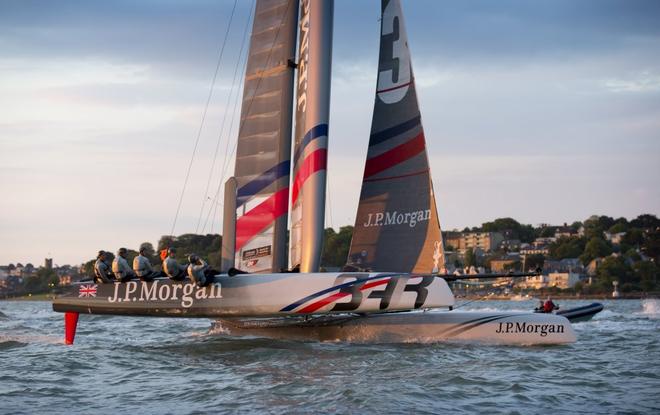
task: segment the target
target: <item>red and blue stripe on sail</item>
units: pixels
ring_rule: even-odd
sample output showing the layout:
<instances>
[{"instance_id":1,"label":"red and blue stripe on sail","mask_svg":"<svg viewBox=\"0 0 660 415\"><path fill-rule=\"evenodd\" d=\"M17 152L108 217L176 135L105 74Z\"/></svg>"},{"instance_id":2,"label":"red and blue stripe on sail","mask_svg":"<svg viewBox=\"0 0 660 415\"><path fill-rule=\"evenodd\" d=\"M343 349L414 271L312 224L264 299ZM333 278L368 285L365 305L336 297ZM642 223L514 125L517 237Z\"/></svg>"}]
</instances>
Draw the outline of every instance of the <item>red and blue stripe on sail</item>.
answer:
<instances>
[{"instance_id":1,"label":"red and blue stripe on sail","mask_svg":"<svg viewBox=\"0 0 660 415\"><path fill-rule=\"evenodd\" d=\"M319 137L327 137L328 133L328 124L320 124L311 128L305 135L296 150L294 156L294 165L296 169L292 187L292 203L295 203L306 180L315 173L319 171L327 169L327 148L318 148L312 151L300 162L300 159L310 145Z\"/></svg>"},{"instance_id":2,"label":"red and blue stripe on sail","mask_svg":"<svg viewBox=\"0 0 660 415\"><path fill-rule=\"evenodd\" d=\"M275 192L266 199L246 212L241 216L237 218L236 229L236 249L239 250L254 237L270 226L281 216L288 212L288 198L289 187L285 187ZM261 191L267 188L283 177L288 177L290 168L290 160L285 160L260 175L256 178L247 183L237 190L237 208L239 208L255 198Z\"/></svg>"}]
</instances>

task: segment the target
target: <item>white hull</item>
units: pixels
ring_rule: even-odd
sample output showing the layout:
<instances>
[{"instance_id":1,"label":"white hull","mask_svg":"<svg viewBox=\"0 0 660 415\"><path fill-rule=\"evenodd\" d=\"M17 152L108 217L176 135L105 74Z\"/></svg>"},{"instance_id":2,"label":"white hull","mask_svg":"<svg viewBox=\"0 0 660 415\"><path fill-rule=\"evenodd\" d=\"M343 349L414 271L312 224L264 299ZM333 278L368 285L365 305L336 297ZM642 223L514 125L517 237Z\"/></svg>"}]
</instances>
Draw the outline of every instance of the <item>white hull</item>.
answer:
<instances>
[{"instance_id":1,"label":"white hull","mask_svg":"<svg viewBox=\"0 0 660 415\"><path fill-rule=\"evenodd\" d=\"M53 301L54 311L118 315L139 315L165 317L259 317L316 314L364 313L445 307L454 306L454 297L446 282L441 278L408 274L380 273L281 273L277 274L245 274L233 276L218 275L210 286L198 289L191 281L173 282L168 279L160 279L153 282L130 281L126 283L104 284L83 283L72 286L68 292Z\"/></svg>"},{"instance_id":2,"label":"white hull","mask_svg":"<svg viewBox=\"0 0 660 415\"><path fill-rule=\"evenodd\" d=\"M333 341L342 341L360 343L417 343L451 341L497 344L528 345L572 343L576 341L576 336L570 323L566 318L554 315L516 312L499 313L446 311L448 312L404 312L366 315L326 316L306 320L288 318L266 319L220 319L215 322L214 331L225 335L236 336L252 336L288 340Z\"/></svg>"}]
</instances>

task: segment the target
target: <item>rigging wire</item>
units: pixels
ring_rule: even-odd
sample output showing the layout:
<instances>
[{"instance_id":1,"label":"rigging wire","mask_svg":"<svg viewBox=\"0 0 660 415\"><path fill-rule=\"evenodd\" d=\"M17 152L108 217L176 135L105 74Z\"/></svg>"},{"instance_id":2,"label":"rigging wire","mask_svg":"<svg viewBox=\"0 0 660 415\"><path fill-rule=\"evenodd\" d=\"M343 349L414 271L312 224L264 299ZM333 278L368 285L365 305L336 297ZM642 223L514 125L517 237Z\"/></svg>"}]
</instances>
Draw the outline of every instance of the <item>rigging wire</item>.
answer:
<instances>
[{"instance_id":1,"label":"rigging wire","mask_svg":"<svg viewBox=\"0 0 660 415\"><path fill-rule=\"evenodd\" d=\"M235 0L229 19L224 38L222 42L214 74L211 83L199 128L197 134L190 161L187 170L183 186L179 199L170 234L173 235L180 211L186 188L189 180L190 174L200 139L203 128L210 103L213 93L215 84L219 71L226 44L229 32L233 19L238 0Z\"/></svg>"},{"instance_id":2,"label":"rigging wire","mask_svg":"<svg viewBox=\"0 0 660 415\"><path fill-rule=\"evenodd\" d=\"M237 82L237 78L239 67L241 62L249 27L249 24L252 17L252 9L251 9L245 24L241 45L235 67L231 87L227 99L227 101L223 115L221 126L216 145L212 163L204 192L203 198L198 217L195 233L198 233L205 205L210 198L208 193L209 191L210 185L215 167L220 146L224 133L226 122L228 109L231 105L231 101ZM229 136L227 136L227 141L229 141Z\"/></svg>"},{"instance_id":3,"label":"rigging wire","mask_svg":"<svg viewBox=\"0 0 660 415\"><path fill-rule=\"evenodd\" d=\"M292 1L287 1L287 8L282 16L282 18L270 48L266 62L266 66L271 62L272 54L276 43L279 39L279 35L283 24L287 16L292 3ZM257 84L246 108L245 114L249 114L250 110L260 86L263 79L263 75L258 78ZM225 172L223 168L222 180L219 182L214 199L214 204L217 200L222 186L224 182ZM240 137L240 134L248 117L246 116L241 122L239 126L238 134ZM236 150L238 139L234 144L230 159ZM212 209L210 209L207 218L207 222L210 215Z\"/></svg>"},{"instance_id":4,"label":"rigging wire","mask_svg":"<svg viewBox=\"0 0 660 415\"><path fill-rule=\"evenodd\" d=\"M220 204L218 199L222 186L225 181L226 172L237 146L237 140L235 140L231 152L231 154L228 158L230 140L227 140L220 180L213 199L212 198L212 203L216 205ZM238 104L241 100L239 99L241 90L235 99L234 104L228 137L232 137L232 133L234 129L234 122L236 118L236 114L240 111ZM211 212L209 211L206 216L204 224L202 228L202 232L205 230L210 218L216 216L210 216ZM247 56L246 56L242 66L244 70L247 63ZM244 79L242 75L241 83Z\"/></svg>"},{"instance_id":5,"label":"rigging wire","mask_svg":"<svg viewBox=\"0 0 660 415\"><path fill-rule=\"evenodd\" d=\"M238 113L239 115L241 110L238 104L244 100L241 99L243 90L240 87L235 98L230 123L224 154L222 167L218 185L210 206L224 205L220 203L219 196L222 186L225 181L224 179L231 157L228 158L229 150L229 146L232 141L230 137L233 137L234 123ZM249 52L248 50L242 60L239 85L243 86L244 81L246 74L246 69ZM208 223L209 223L210 218L215 218L215 212L211 217L211 208L210 208L206 215L204 223L202 227L202 232L204 232ZM234 147L232 147L232 156L237 144L238 140L234 140ZM256 12L256 3L255 1L253 12Z\"/></svg>"}]
</instances>

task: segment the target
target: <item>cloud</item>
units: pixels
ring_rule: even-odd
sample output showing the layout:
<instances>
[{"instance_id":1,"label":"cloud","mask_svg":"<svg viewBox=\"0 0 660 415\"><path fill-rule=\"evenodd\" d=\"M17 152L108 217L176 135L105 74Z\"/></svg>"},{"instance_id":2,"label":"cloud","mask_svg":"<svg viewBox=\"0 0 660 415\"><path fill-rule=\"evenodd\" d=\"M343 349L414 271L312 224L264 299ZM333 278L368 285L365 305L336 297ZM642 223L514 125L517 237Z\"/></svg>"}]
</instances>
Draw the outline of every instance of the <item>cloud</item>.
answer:
<instances>
[{"instance_id":1,"label":"cloud","mask_svg":"<svg viewBox=\"0 0 660 415\"><path fill-rule=\"evenodd\" d=\"M612 92L618 93L623 92L635 93L658 92L660 91L660 74L653 74L647 71L643 71L643 72L625 79L620 79L614 78L601 81L604 88Z\"/></svg>"},{"instance_id":2,"label":"cloud","mask_svg":"<svg viewBox=\"0 0 660 415\"><path fill-rule=\"evenodd\" d=\"M418 0L403 4L422 115L443 225L458 228L502 216L513 216L522 221L558 223L582 219L593 213L634 216L642 212L660 213L656 181L660 174L660 54L660 3L654 1L574 0L542 1L452 1ZM116 249L119 245L134 246L169 232L233 1L88 2L83 0L50 2L24 0L0 2L0 171L0 192L11 196L2 203L0 262L39 262L50 252L59 263L83 261L97 249ZM379 45L379 3L340 1L336 2L329 163L328 223L338 226L353 222L371 126ZM240 1L201 138L176 233L194 231L220 129L240 43L252 3ZM227 128L221 142L218 165L225 159ZM217 164L211 183L212 192L220 181ZM216 231L221 219L213 220Z\"/></svg>"}]
</instances>

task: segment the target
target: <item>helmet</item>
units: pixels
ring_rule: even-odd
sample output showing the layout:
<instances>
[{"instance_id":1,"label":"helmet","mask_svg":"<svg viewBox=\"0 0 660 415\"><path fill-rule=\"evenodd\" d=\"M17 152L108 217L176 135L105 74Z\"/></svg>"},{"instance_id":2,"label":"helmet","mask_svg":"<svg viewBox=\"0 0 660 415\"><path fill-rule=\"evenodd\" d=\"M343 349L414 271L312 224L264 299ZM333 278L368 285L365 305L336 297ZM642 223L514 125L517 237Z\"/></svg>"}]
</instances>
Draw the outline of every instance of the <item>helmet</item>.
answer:
<instances>
[{"instance_id":1,"label":"helmet","mask_svg":"<svg viewBox=\"0 0 660 415\"><path fill-rule=\"evenodd\" d=\"M198 256L194 254L190 254L188 257L188 261L191 263L193 263L197 262L198 258Z\"/></svg>"}]
</instances>

